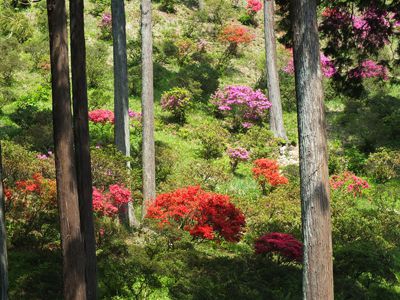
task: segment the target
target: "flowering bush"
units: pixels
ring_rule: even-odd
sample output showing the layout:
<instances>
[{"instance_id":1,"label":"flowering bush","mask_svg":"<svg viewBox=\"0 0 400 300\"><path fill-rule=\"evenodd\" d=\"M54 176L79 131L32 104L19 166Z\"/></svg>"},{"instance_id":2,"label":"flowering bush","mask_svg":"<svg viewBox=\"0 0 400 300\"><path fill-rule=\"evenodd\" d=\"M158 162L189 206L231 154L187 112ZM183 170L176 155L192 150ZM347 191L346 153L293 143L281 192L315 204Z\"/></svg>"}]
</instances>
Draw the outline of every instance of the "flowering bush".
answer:
<instances>
[{"instance_id":1,"label":"flowering bush","mask_svg":"<svg viewBox=\"0 0 400 300\"><path fill-rule=\"evenodd\" d=\"M232 85L216 91L212 97L212 103L217 106L218 110L222 112L223 114L228 115L232 118L232 125L233 129L243 128L248 128L252 126L253 122L258 121L264 116L268 108L270 108L272 104L268 100L266 96L259 90L254 91L253 89L247 86L240 86Z\"/></svg>"},{"instance_id":2,"label":"flowering bush","mask_svg":"<svg viewBox=\"0 0 400 300\"><path fill-rule=\"evenodd\" d=\"M321 52L320 54L321 66L323 74L325 77L329 78L333 77L336 73L337 71L334 64L331 59L330 59ZM282 68L282 71L288 74L294 74L294 66L293 55L291 59L286 66Z\"/></svg>"},{"instance_id":3,"label":"flowering bush","mask_svg":"<svg viewBox=\"0 0 400 300\"><path fill-rule=\"evenodd\" d=\"M114 114L112 111L108 110L101 109L97 109L90 112L89 113L89 120L94 123L99 123L103 124L108 123L114 123Z\"/></svg>"},{"instance_id":4,"label":"flowering bush","mask_svg":"<svg viewBox=\"0 0 400 300\"><path fill-rule=\"evenodd\" d=\"M380 78L384 80L388 80L388 69L384 66L378 64L372 60L363 60L359 66L351 70L350 71L349 76L355 78Z\"/></svg>"},{"instance_id":5,"label":"flowering bush","mask_svg":"<svg viewBox=\"0 0 400 300\"><path fill-rule=\"evenodd\" d=\"M146 217L150 219L154 219L158 220L160 225L170 225L187 231L194 237L203 239L216 240L224 239L230 242L238 242L241 237L243 228L245 224L245 218L242 212L231 203L228 196L203 191L200 187L195 187L191 186L186 188L176 190L170 193L162 194L158 195L155 201L149 207Z\"/></svg>"},{"instance_id":6,"label":"flowering bush","mask_svg":"<svg viewBox=\"0 0 400 300\"><path fill-rule=\"evenodd\" d=\"M227 153L230 159L231 169L234 173L237 168L239 162L242 161L248 161L250 157L250 152L245 149L241 147L238 147L234 148L228 148Z\"/></svg>"},{"instance_id":7,"label":"flowering bush","mask_svg":"<svg viewBox=\"0 0 400 300\"><path fill-rule=\"evenodd\" d=\"M253 175L260 185L262 189L264 196L267 192L266 186L267 184L272 188L278 185L287 184L289 179L279 174L279 167L278 163L274 160L263 158L254 161L255 167L252 169Z\"/></svg>"},{"instance_id":8,"label":"flowering bush","mask_svg":"<svg viewBox=\"0 0 400 300\"><path fill-rule=\"evenodd\" d=\"M247 0L247 3L246 8L249 13L256 13L262 9L262 2L261 2L258 0Z\"/></svg>"},{"instance_id":9,"label":"flowering bush","mask_svg":"<svg viewBox=\"0 0 400 300\"><path fill-rule=\"evenodd\" d=\"M99 27L101 31L101 37L106 40L111 39L112 35L111 30L112 32L112 17L111 13L108 12L104 12L101 17L101 21L100 22Z\"/></svg>"},{"instance_id":10,"label":"flowering bush","mask_svg":"<svg viewBox=\"0 0 400 300\"><path fill-rule=\"evenodd\" d=\"M301 262L303 256L302 254L303 244L291 235L283 233L273 232L274 233L269 233L262 236L256 240L254 245L255 251L258 254L278 253L290 261Z\"/></svg>"},{"instance_id":11,"label":"flowering bush","mask_svg":"<svg viewBox=\"0 0 400 300\"><path fill-rule=\"evenodd\" d=\"M109 185L108 192L100 190L93 186L93 191L92 195L93 201L93 208L94 212L101 216L105 216L112 217L116 215L123 206L123 205L128 203L132 201L131 194L130 190L121 185L117 184Z\"/></svg>"},{"instance_id":12,"label":"flowering bush","mask_svg":"<svg viewBox=\"0 0 400 300\"><path fill-rule=\"evenodd\" d=\"M56 184L55 180L46 179L39 173L34 173L30 179L26 180L17 181L14 186L5 188L7 223L7 234L12 244L26 244L30 247L34 246L45 247L54 247L58 242L58 234L57 221L58 213L57 209Z\"/></svg>"},{"instance_id":13,"label":"flowering bush","mask_svg":"<svg viewBox=\"0 0 400 300\"><path fill-rule=\"evenodd\" d=\"M163 110L170 111L179 122L184 122L185 118L185 112L190 105L191 95L189 91L185 89L176 87L168 91L164 92L161 98L161 105Z\"/></svg>"},{"instance_id":14,"label":"flowering bush","mask_svg":"<svg viewBox=\"0 0 400 300\"><path fill-rule=\"evenodd\" d=\"M231 55L236 55L237 51L238 45L243 44L248 44L252 42L255 38L255 36L249 32L248 28L244 26L235 24L231 24L224 27L220 35L220 40L223 42L229 43L228 50L227 48L227 53Z\"/></svg>"},{"instance_id":15,"label":"flowering bush","mask_svg":"<svg viewBox=\"0 0 400 300\"><path fill-rule=\"evenodd\" d=\"M339 175L335 175L331 176L330 181L330 186L335 190L339 190L345 193L349 194L351 193L355 197L361 196L364 190L369 188L369 185L367 181L357 176L350 172L346 171Z\"/></svg>"}]
</instances>

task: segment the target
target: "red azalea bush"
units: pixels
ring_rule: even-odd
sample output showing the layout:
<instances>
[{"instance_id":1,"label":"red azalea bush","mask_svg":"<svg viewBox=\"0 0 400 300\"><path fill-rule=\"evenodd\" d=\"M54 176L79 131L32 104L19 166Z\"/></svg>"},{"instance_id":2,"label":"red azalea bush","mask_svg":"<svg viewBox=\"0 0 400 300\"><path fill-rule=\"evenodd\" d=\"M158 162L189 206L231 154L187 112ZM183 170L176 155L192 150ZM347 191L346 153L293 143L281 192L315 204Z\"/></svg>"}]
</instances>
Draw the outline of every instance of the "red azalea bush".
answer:
<instances>
[{"instance_id":1,"label":"red azalea bush","mask_svg":"<svg viewBox=\"0 0 400 300\"><path fill-rule=\"evenodd\" d=\"M255 241L254 247L257 254L277 253L281 255L285 258L291 261L300 262L302 261L302 256L303 244L291 235L283 233L274 232L263 235Z\"/></svg>"},{"instance_id":2,"label":"red azalea bush","mask_svg":"<svg viewBox=\"0 0 400 300\"><path fill-rule=\"evenodd\" d=\"M255 35L251 34L248 29L244 26L236 24L231 24L224 27L220 35L220 40L223 42L229 43L229 48L228 46L227 52L231 54L231 55L235 55L237 52L238 45L243 44L248 44L252 42L255 38Z\"/></svg>"},{"instance_id":3,"label":"red azalea bush","mask_svg":"<svg viewBox=\"0 0 400 300\"><path fill-rule=\"evenodd\" d=\"M364 190L369 188L369 185L367 181L359 177L358 177L354 174L352 172L346 171L339 175L335 175L331 176L330 181L330 185L332 189L336 190L340 190L345 193L349 194L353 194L354 198L362 195Z\"/></svg>"},{"instance_id":4,"label":"red azalea bush","mask_svg":"<svg viewBox=\"0 0 400 300\"><path fill-rule=\"evenodd\" d=\"M161 226L166 224L175 226L189 232L193 237L212 240L218 240L222 238L230 242L239 242L245 222L244 214L230 202L229 196L204 191L199 187L188 186L190 187L175 190L172 192L158 195L155 201L149 206L146 218L159 220Z\"/></svg>"},{"instance_id":5,"label":"red azalea bush","mask_svg":"<svg viewBox=\"0 0 400 300\"><path fill-rule=\"evenodd\" d=\"M247 3L246 8L249 13L253 13L254 14L261 10L262 8L262 2L261 2L258 0L247 0Z\"/></svg>"},{"instance_id":6,"label":"red azalea bush","mask_svg":"<svg viewBox=\"0 0 400 300\"><path fill-rule=\"evenodd\" d=\"M103 124L108 123L114 123L114 114L113 112L109 110L98 109L90 112L89 113L89 120L94 123L99 123Z\"/></svg>"},{"instance_id":7,"label":"red azalea bush","mask_svg":"<svg viewBox=\"0 0 400 300\"><path fill-rule=\"evenodd\" d=\"M267 192L266 187L267 182L271 187L275 187L278 185L287 184L289 179L279 174L279 166L277 161L270 159L262 158L254 161L254 166L255 166L252 170L254 178L258 181L262 188L264 196Z\"/></svg>"},{"instance_id":8,"label":"red azalea bush","mask_svg":"<svg viewBox=\"0 0 400 300\"><path fill-rule=\"evenodd\" d=\"M117 214L124 204L126 204L132 201L131 194L130 190L119 184L109 185L108 192L100 190L93 186L93 191L92 195L93 201L93 210L97 215L102 216L113 217L117 215Z\"/></svg>"}]
</instances>

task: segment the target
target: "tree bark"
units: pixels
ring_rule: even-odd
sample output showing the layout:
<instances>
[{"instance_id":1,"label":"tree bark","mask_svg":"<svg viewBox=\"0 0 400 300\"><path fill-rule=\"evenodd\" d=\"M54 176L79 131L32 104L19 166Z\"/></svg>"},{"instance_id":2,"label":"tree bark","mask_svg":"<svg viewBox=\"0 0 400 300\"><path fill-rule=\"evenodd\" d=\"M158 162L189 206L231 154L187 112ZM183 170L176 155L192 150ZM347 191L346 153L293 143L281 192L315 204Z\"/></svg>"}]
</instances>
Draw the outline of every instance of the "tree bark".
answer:
<instances>
[{"instance_id":1,"label":"tree bark","mask_svg":"<svg viewBox=\"0 0 400 300\"><path fill-rule=\"evenodd\" d=\"M276 39L275 34L274 9L274 0L264 0L264 29L265 45L267 80L269 100L272 104L270 111L270 128L275 137L281 138L287 140L286 132L284 127L280 92L279 81L279 77L277 67Z\"/></svg>"},{"instance_id":2,"label":"tree bark","mask_svg":"<svg viewBox=\"0 0 400 300\"><path fill-rule=\"evenodd\" d=\"M54 137L57 190L57 196L60 218L61 237L63 260L64 299L86 299L85 266L84 245L81 233L76 172L73 144L74 143L72 123L70 91L68 56L68 47L66 13L64 0L48 0L47 4L50 40L50 55L52 82L53 123Z\"/></svg>"},{"instance_id":3,"label":"tree bark","mask_svg":"<svg viewBox=\"0 0 400 300\"><path fill-rule=\"evenodd\" d=\"M111 0L112 18L113 46L114 78L114 112L115 116L114 129L115 142L116 148L129 158L130 154L130 140L129 117L128 81L127 70L126 28L124 1L122 0ZM136 226L136 221L133 209L132 202L122 208L125 210L123 218L128 222L129 226ZM130 167L129 162L127 167Z\"/></svg>"},{"instance_id":4,"label":"tree bark","mask_svg":"<svg viewBox=\"0 0 400 300\"><path fill-rule=\"evenodd\" d=\"M332 244L331 233L331 220L329 204L329 188L327 158L327 147L326 124L324 106L324 99L320 61L318 32L316 10L316 0L292 0L292 21L294 37L294 58L297 102L298 112L298 130L299 134L302 216L304 247L303 282L303 299L328 300L333 300Z\"/></svg>"},{"instance_id":5,"label":"tree bark","mask_svg":"<svg viewBox=\"0 0 400 300\"><path fill-rule=\"evenodd\" d=\"M78 188L78 192L80 215L81 231L84 242L86 261L86 295L88 300L97 299L96 260L96 245L93 218L92 189L92 183L91 162L89 141L88 107L87 90L86 67L86 53L84 27L84 5L83 0L70 0L70 7L71 45L71 65L72 81L73 103L73 113L76 165Z\"/></svg>"},{"instance_id":6,"label":"tree bark","mask_svg":"<svg viewBox=\"0 0 400 300\"><path fill-rule=\"evenodd\" d=\"M0 300L8 300L8 268L7 247L6 240L7 234L6 236L5 215L5 199L3 183L2 154L1 141L0 144Z\"/></svg>"},{"instance_id":7,"label":"tree bark","mask_svg":"<svg viewBox=\"0 0 400 300\"><path fill-rule=\"evenodd\" d=\"M141 0L141 27L142 49L142 118L143 122L142 143L143 180L143 195L142 218L146 216L148 202L155 199L155 153L154 130L154 102L153 79L152 43L152 23L151 0Z\"/></svg>"}]
</instances>

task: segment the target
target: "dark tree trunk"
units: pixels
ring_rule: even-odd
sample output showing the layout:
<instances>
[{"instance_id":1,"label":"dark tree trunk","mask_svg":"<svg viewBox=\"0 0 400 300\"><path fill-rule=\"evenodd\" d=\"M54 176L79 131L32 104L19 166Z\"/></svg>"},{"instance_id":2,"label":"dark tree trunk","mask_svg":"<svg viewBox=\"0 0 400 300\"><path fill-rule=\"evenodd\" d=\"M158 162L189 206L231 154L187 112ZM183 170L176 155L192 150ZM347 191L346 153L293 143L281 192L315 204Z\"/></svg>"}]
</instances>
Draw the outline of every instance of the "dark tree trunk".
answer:
<instances>
[{"instance_id":1,"label":"dark tree trunk","mask_svg":"<svg viewBox=\"0 0 400 300\"><path fill-rule=\"evenodd\" d=\"M89 141L88 108L86 72L86 54L84 28L84 5L83 0L70 0L71 46L71 65L72 77L74 136L75 138L75 151L78 187L78 193L80 213L81 231L84 242L86 261L86 294L88 300L97 299L96 260L96 245L93 218L92 191L92 184L91 163Z\"/></svg>"},{"instance_id":2,"label":"dark tree trunk","mask_svg":"<svg viewBox=\"0 0 400 300\"><path fill-rule=\"evenodd\" d=\"M154 200L155 196L155 153L154 130L154 103L153 80L152 42L152 13L151 0L142 0L141 5L141 26L142 48L142 109L143 131L142 151L143 173L143 194L142 219L146 214L148 201Z\"/></svg>"},{"instance_id":3,"label":"dark tree trunk","mask_svg":"<svg viewBox=\"0 0 400 300\"><path fill-rule=\"evenodd\" d=\"M6 238L5 213L5 199L3 183L2 155L1 141L0 144L0 300L8 300L8 266L7 249Z\"/></svg>"},{"instance_id":4,"label":"dark tree trunk","mask_svg":"<svg viewBox=\"0 0 400 300\"><path fill-rule=\"evenodd\" d=\"M62 245L63 265L64 299L86 299L85 264L84 245L81 233L76 172L73 144L74 143L72 123L70 91L68 56L68 47L66 13L64 0L48 0L47 4L49 25L50 43L50 53L52 84L53 120L55 155L56 174L57 186L57 197L60 217L61 239Z\"/></svg>"},{"instance_id":5,"label":"dark tree trunk","mask_svg":"<svg viewBox=\"0 0 400 300\"><path fill-rule=\"evenodd\" d=\"M298 123L300 154L301 193L302 205L302 215L304 246L303 284L303 298L309 300L333 300L332 244L331 233L331 222L329 196L329 187L327 157L327 147L326 124L324 108L324 98L320 63L318 31L317 27L316 0L292 0L292 19L294 38L294 57L297 101L298 111Z\"/></svg>"},{"instance_id":6,"label":"dark tree trunk","mask_svg":"<svg viewBox=\"0 0 400 300\"><path fill-rule=\"evenodd\" d=\"M114 126L115 144L118 150L128 157L130 156L130 144L129 113L128 85L127 66L126 33L126 27L124 3L124 0L111 0L112 16L113 48L114 76L114 106L115 122ZM130 226L137 226L132 204L132 203L130 203L123 207L125 215L122 217L128 222ZM128 168L130 167L128 163Z\"/></svg>"},{"instance_id":7,"label":"dark tree trunk","mask_svg":"<svg viewBox=\"0 0 400 300\"><path fill-rule=\"evenodd\" d=\"M270 111L270 127L275 136L287 140L286 132L284 127L280 92L279 81L279 77L277 67L276 40L275 33L274 10L274 0L264 0L264 26L265 48L266 60L267 82L268 86L269 100L272 104Z\"/></svg>"}]
</instances>

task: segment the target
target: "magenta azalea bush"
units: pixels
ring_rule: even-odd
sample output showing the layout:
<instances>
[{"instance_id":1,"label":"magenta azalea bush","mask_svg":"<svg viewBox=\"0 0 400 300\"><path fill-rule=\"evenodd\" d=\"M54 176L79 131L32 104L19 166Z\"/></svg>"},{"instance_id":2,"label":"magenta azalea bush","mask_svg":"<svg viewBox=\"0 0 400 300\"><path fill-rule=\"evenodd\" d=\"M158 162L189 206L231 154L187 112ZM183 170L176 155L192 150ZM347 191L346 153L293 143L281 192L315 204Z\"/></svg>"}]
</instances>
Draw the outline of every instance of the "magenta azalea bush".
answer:
<instances>
[{"instance_id":1,"label":"magenta azalea bush","mask_svg":"<svg viewBox=\"0 0 400 300\"><path fill-rule=\"evenodd\" d=\"M322 53L320 53L320 58L322 71L323 75L327 78L331 78L335 75L337 71L333 62L331 59ZM294 65L293 56L290 61L288 63L283 69L282 67L282 71L288 74L294 74Z\"/></svg>"},{"instance_id":2,"label":"magenta azalea bush","mask_svg":"<svg viewBox=\"0 0 400 300\"><path fill-rule=\"evenodd\" d=\"M234 148L229 148L227 149L227 153L230 159L230 163L232 172L235 172L240 161L248 161L250 158L250 152L244 148L240 147L236 147Z\"/></svg>"},{"instance_id":3,"label":"magenta azalea bush","mask_svg":"<svg viewBox=\"0 0 400 300\"><path fill-rule=\"evenodd\" d=\"M175 87L163 93L161 99L161 106L163 110L171 112L176 119L181 122L185 122L185 115L186 111L190 105L191 94L187 89Z\"/></svg>"},{"instance_id":4,"label":"magenta azalea bush","mask_svg":"<svg viewBox=\"0 0 400 300\"><path fill-rule=\"evenodd\" d=\"M99 123L103 124L108 123L114 123L114 114L112 111L108 110L101 109L97 109L90 112L89 113L89 121L93 122L94 123Z\"/></svg>"},{"instance_id":5,"label":"magenta azalea bush","mask_svg":"<svg viewBox=\"0 0 400 300\"><path fill-rule=\"evenodd\" d=\"M212 102L223 115L231 118L232 124L232 129L247 128L259 121L264 117L267 111L272 105L264 94L259 90L254 90L247 86L231 85L221 89L217 90L212 97Z\"/></svg>"},{"instance_id":6,"label":"magenta azalea bush","mask_svg":"<svg viewBox=\"0 0 400 300\"><path fill-rule=\"evenodd\" d=\"M388 71L387 67L380 65L374 61L372 60L365 60L361 62L359 66L351 70L349 76L355 78L362 78L360 79L369 78L380 78L384 80L388 80Z\"/></svg>"}]
</instances>

